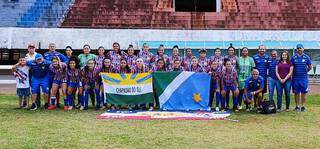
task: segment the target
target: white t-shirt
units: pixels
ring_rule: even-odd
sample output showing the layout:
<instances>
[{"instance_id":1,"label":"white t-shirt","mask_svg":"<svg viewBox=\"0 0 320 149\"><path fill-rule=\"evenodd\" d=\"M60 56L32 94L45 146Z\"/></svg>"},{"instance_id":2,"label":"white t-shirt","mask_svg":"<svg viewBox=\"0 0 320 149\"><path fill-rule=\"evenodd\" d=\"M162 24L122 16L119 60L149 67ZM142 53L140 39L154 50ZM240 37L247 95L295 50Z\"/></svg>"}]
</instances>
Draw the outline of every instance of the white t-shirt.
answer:
<instances>
[{"instance_id":1,"label":"white t-shirt","mask_svg":"<svg viewBox=\"0 0 320 149\"><path fill-rule=\"evenodd\" d=\"M37 55L37 52L33 52L35 53L31 56L28 52L25 57L25 58L27 61L34 60L35 60L35 56Z\"/></svg>"},{"instance_id":2,"label":"white t-shirt","mask_svg":"<svg viewBox=\"0 0 320 149\"><path fill-rule=\"evenodd\" d=\"M18 88L28 88L30 87L29 80L29 69L31 69L27 66L22 66L24 67L18 66L17 67L15 72L17 75L15 76L17 85L15 86Z\"/></svg>"}]
</instances>

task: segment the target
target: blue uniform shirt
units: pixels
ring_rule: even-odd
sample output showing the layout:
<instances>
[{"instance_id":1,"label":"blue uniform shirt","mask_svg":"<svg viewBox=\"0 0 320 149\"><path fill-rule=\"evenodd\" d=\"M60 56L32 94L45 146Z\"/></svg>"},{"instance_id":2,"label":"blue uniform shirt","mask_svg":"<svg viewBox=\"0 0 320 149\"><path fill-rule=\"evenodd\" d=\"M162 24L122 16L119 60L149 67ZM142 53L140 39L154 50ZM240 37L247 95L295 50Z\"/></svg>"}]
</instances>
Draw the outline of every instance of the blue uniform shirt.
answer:
<instances>
[{"instance_id":1,"label":"blue uniform shirt","mask_svg":"<svg viewBox=\"0 0 320 149\"><path fill-rule=\"evenodd\" d=\"M55 51L53 52L49 51L45 53L44 54L44 59L48 61L52 61L52 58L56 56L59 57L60 61L63 62L67 63L68 59L65 57L67 56L65 56L59 52Z\"/></svg>"},{"instance_id":2,"label":"blue uniform shirt","mask_svg":"<svg viewBox=\"0 0 320 149\"><path fill-rule=\"evenodd\" d=\"M250 76L246 79L244 88L247 89L248 92L254 91L258 91L256 90L264 88L264 81L263 77L259 75L258 79L254 80L252 76Z\"/></svg>"},{"instance_id":3,"label":"blue uniform shirt","mask_svg":"<svg viewBox=\"0 0 320 149\"><path fill-rule=\"evenodd\" d=\"M293 79L307 79L308 77L308 65L311 65L312 63L310 57L308 55L304 54L300 55L296 54L291 58L291 61L294 67L293 72Z\"/></svg>"},{"instance_id":4,"label":"blue uniform shirt","mask_svg":"<svg viewBox=\"0 0 320 149\"><path fill-rule=\"evenodd\" d=\"M278 64L278 60L276 57L275 59L271 59L268 61L269 67L268 65L269 69L269 77L270 77L276 80L277 79L276 72L276 65Z\"/></svg>"},{"instance_id":5,"label":"blue uniform shirt","mask_svg":"<svg viewBox=\"0 0 320 149\"><path fill-rule=\"evenodd\" d=\"M257 68L259 72L259 75L263 77L265 79L267 79L267 72L268 68L269 64L268 66L268 62L270 59L271 58L267 55L259 56L261 55L257 54L253 56L254 61L256 66L256 70Z\"/></svg>"},{"instance_id":6,"label":"blue uniform shirt","mask_svg":"<svg viewBox=\"0 0 320 149\"><path fill-rule=\"evenodd\" d=\"M43 78L47 76L49 71L49 67L51 63L52 62L44 60L42 63L39 64L35 62L37 61L34 60L30 60L32 61L27 61L27 65L31 68L32 73L32 77L39 78Z\"/></svg>"}]
</instances>

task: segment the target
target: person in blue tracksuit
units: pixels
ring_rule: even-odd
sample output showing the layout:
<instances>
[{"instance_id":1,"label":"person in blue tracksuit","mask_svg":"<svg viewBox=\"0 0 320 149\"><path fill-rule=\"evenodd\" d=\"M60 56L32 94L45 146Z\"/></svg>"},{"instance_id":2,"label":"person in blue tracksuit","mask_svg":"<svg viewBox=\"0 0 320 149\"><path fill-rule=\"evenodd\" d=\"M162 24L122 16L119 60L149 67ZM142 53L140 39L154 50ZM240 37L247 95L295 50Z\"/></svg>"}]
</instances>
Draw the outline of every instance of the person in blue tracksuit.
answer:
<instances>
[{"instance_id":1,"label":"person in blue tracksuit","mask_svg":"<svg viewBox=\"0 0 320 149\"><path fill-rule=\"evenodd\" d=\"M271 57L268 62L268 71L269 69L268 74L268 86L269 96L269 100L274 100L273 97L275 88L277 87L276 84L277 80L276 71L276 65L277 65L279 60L277 56L277 51L275 50L274 49L271 53Z\"/></svg>"},{"instance_id":2,"label":"person in blue tracksuit","mask_svg":"<svg viewBox=\"0 0 320 149\"><path fill-rule=\"evenodd\" d=\"M251 106L252 101L254 104L255 109L260 108L263 97L262 99L262 94L264 86L264 82L265 82L262 76L259 75L259 71L257 69L253 69L251 74L252 75L248 77L245 82L245 86L243 96L243 100L246 105L246 110L250 112Z\"/></svg>"},{"instance_id":3,"label":"person in blue tracksuit","mask_svg":"<svg viewBox=\"0 0 320 149\"><path fill-rule=\"evenodd\" d=\"M32 76L31 90L32 92L32 104L30 110L36 110L38 107L35 102L36 102L37 95L39 92L41 87L43 93L44 99L45 100L47 100L45 104L45 107L47 107L49 102L48 102L49 84L49 78L48 74L49 70L49 67L51 63L50 61L44 60L43 56L41 54L37 54L35 57L35 60L33 60L27 61L27 65L31 68Z\"/></svg>"},{"instance_id":4,"label":"person in blue tracksuit","mask_svg":"<svg viewBox=\"0 0 320 149\"><path fill-rule=\"evenodd\" d=\"M306 95L308 91L308 71L310 71L313 66L312 67L312 63L310 57L304 53L304 48L302 44L298 44L296 48L297 48L297 53L291 58L291 62L293 65L293 81L292 83L293 91L295 95L295 105L296 103L295 111L304 111L306 110L305 105L306 99ZM301 100L301 105L300 103Z\"/></svg>"},{"instance_id":5,"label":"person in blue tracksuit","mask_svg":"<svg viewBox=\"0 0 320 149\"><path fill-rule=\"evenodd\" d=\"M256 66L255 68L259 71L259 75L263 77L264 81L264 85L265 85L263 89L262 96L263 98L264 93L268 92L267 91L267 78L268 74L267 76L268 66L269 66L268 63L270 59L270 57L269 56L265 54L266 48L264 45L260 45L258 50L258 54L254 55L253 58Z\"/></svg>"}]
</instances>

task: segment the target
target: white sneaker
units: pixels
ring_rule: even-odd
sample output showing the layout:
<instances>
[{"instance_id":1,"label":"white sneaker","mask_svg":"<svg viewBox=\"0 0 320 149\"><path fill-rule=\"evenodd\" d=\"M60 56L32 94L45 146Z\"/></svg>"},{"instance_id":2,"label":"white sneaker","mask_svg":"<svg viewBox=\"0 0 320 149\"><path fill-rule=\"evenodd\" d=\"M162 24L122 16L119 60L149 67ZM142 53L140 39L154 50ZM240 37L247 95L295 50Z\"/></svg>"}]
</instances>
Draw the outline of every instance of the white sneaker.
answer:
<instances>
[{"instance_id":1,"label":"white sneaker","mask_svg":"<svg viewBox=\"0 0 320 149\"><path fill-rule=\"evenodd\" d=\"M84 106L82 106L81 105L80 110L84 110Z\"/></svg>"},{"instance_id":2,"label":"white sneaker","mask_svg":"<svg viewBox=\"0 0 320 149\"><path fill-rule=\"evenodd\" d=\"M151 107L150 106L149 111L153 111L154 109L155 108Z\"/></svg>"},{"instance_id":3,"label":"white sneaker","mask_svg":"<svg viewBox=\"0 0 320 149\"><path fill-rule=\"evenodd\" d=\"M215 110L217 112L219 112L219 107L216 107Z\"/></svg>"},{"instance_id":4,"label":"white sneaker","mask_svg":"<svg viewBox=\"0 0 320 149\"><path fill-rule=\"evenodd\" d=\"M243 110L241 109L244 107L240 106L238 108L239 110Z\"/></svg>"}]
</instances>

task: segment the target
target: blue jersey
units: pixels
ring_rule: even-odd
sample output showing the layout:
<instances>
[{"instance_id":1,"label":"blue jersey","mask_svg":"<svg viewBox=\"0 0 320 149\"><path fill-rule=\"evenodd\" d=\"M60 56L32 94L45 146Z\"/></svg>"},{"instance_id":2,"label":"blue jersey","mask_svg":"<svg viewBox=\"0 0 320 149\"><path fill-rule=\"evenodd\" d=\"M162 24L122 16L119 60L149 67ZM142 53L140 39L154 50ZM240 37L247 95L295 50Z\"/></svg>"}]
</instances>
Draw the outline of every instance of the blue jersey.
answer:
<instances>
[{"instance_id":1,"label":"blue jersey","mask_svg":"<svg viewBox=\"0 0 320 149\"><path fill-rule=\"evenodd\" d=\"M27 61L27 65L31 68L32 76L32 77L39 78L43 78L47 76L49 71L49 67L51 63L52 62L44 60L43 62L38 64L35 60L30 60L32 61Z\"/></svg>"},{"instance_id":2,"label":"blue jersey","mask_svg":"<svg viewBox=\"0 0 320 149\"><path fill-rule=\"evenodd\" d=\"M254 91L256 91L260 89L264 88L264 80L262 76L259 76L258 79L254 80L252 76L250 76L246 79L245 83L245 87L244 85L245 89L249 92Z\"/></svg>"},{"instance_id":3,"label":"blue jersey","mask_svg":"<svg viewBox=\"0 0 320 149\"><path fill-rule=\"evenodd\" d=\"M55 51L53 52L49 51L45 53L44 54L44 59L48 61L52 61L52 58L55 57L59 57L60 61L63 62L67 63L68 61L69 60L65 57L67 56L65 56L59 52Z\"/></svg>"},{"instance_id":4,"label":"blue jersey","mask_svg":"<svg viewBox=\"0 0 320 149\"><path fill-rule=\"evenodd\" d=\"M279 61L276 57L275 59L271 59L268 61L269 67L268 65L269 71L269 75L268 76L274 79L277 79L276 72L276 65L277 65Z\"/></svg>"},{"instance_id":5,"label":"blue jersey","mask_svg":"<svg viewBox=\"0 0 320 149\"><path fill-rule=\"evenodd\" d=\"M307 79L308 77L308 65L312 65L310 64L312 63L310 57L308 55L304 54L300 55L296 54L291 58L291 61L294 67L293 72L293 79Z\"/></svg>"},{"instance_id":6,"label":"blue jersey","mask_svg":"<svg viewBox=\"0 0 320 149\"><path fill-rule=\"evenodd\" d=\"M259 56L261 55L257 54L253 56L254 61L257 69L258 69L259 73L259 75L263 77L265 79L267 78L268 62L270 59L271 58L267 55Z\"/></svg>"}]
</instances>

